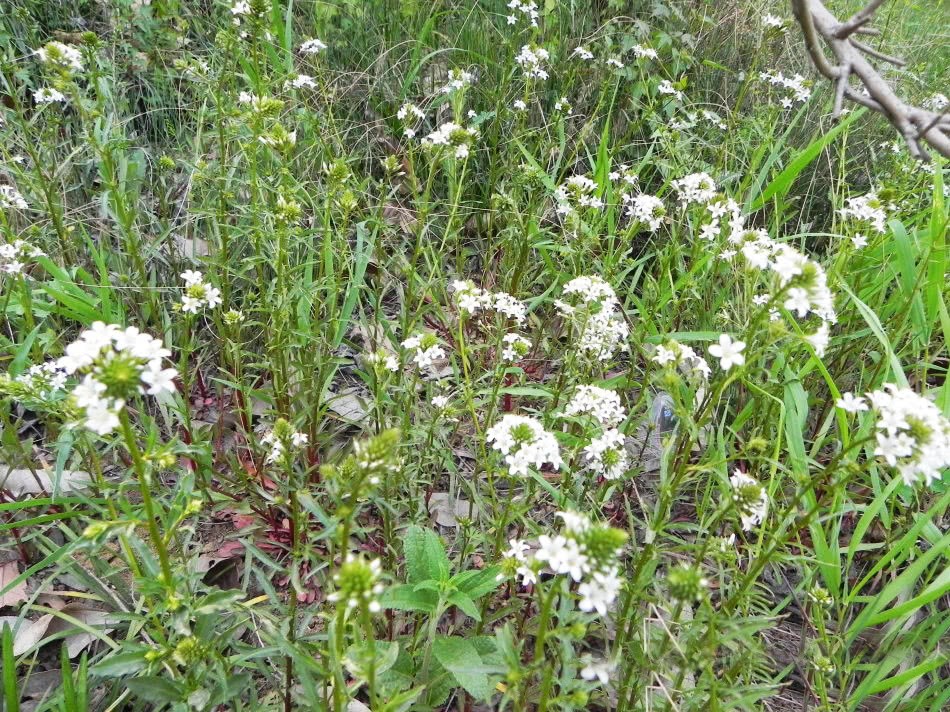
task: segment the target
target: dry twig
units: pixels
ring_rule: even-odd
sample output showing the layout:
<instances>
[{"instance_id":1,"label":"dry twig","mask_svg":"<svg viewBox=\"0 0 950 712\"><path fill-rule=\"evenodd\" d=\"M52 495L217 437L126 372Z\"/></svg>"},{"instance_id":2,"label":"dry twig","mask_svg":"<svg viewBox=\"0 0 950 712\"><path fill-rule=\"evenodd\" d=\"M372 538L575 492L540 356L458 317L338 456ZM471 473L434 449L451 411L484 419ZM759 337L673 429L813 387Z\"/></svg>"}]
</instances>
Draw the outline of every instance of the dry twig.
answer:
<instances>
[{"instance_id":1,"label":"dry twig","mask_svg":"<svg viewBox=\"0 0 950 712\"><path fill-rule=\"evenodd\" d=\"M836 84L834 117L840 116L845 98L883 114L902 135L912 156L923 161L929 157L921 142L925 143L945 157L950 158L950 116L906 104L869 61L865 55L900 66L904 64L903 60L878 51L855 38L857 34L874 34L866 25L885 0L872 0L861 10L844 22L840 22L825 6L822 0L791 0L794 13L803 32L808 52L818 71ZM819 37L833 53L836 60L834 64L828 59ZM850 79L854 75L863 85L864 92L851 86Z\"/></svg>"}]
</instances>

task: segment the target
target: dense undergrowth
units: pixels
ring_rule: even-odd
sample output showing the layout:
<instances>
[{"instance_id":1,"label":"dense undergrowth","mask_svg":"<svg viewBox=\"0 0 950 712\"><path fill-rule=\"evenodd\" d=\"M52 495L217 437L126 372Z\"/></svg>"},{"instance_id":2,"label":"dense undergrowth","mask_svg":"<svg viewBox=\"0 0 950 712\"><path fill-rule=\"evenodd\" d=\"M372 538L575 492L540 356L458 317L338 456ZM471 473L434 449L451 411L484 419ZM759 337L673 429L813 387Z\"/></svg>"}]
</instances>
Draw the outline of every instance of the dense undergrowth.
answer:
<instances>
[{"instance_id":1,"label":"dense undergrowth","mask_svg":"<svg viewBox=\"0 0 950 712\"><path fill-rule=\"evenodd\" d=\"M941 163L912 162L887 123L855 107L837 124L829 119L832 91L815 80L786 7L749 3L459 0L11 1L0 7L0 360L0 592L4 709L648 710L942 710L950 704L950 590L947 255L947 175ZM893 1L880 10L881 47L908 53L909 69L889 75L903 94L937 109L946 106L946 6Z\"/></svg>"}]
</instances>

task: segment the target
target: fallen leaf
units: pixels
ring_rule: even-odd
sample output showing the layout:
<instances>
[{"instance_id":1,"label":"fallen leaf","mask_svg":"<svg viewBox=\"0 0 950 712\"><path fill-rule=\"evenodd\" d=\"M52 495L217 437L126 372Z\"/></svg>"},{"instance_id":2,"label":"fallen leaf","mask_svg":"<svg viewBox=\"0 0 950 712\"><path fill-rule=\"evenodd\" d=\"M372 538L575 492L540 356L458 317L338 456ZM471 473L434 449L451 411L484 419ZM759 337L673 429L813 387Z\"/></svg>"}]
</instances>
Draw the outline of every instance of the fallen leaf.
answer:
<instances>
[{"instance_id":1,"label":"fallen leaf","mask_svg":"<svg viewBox=\"0 0 950 712\"><path fill-rule=\"evenodd\" d=\"M474 519L477 515L477 511L472 503L467 500L460 498L452 499L447 492L437 492L430 496L428 507L429 511L436 523L443 527L459 527L458 518Z\"/></svg>"},{"instance_id":2,"label":"fallen leaf","mask_svg":"<svg viewBox=\"0 0 950 712\"><path fill-rule=\"evenodd\" d=\"M357 395L359 391L355 388L348 388L343 390L331 398L328 402L328 408L338 414L342 419L355 424L362 422L367 416L369 411L365 398Z\"/></svg>"},{"instance_id":3,"label":"fallen leaf","mask_svg":"<svg viewBox=\"0 0 950 712\"><path fill-rule=\"evenodd\" d=\"M0 607L7 606L14 606L27 599L26 579L25 579L15 586L7 590L8 586L20 575L16 561L8 561L0 565Z\"/></svg>"},{"instance_id":4,"label":"fallen leaf","mask_svg":"<svg viewBox=\"0 0 950 712\"><path fill-rule=\"evenodd\" d=\"M65 640L68 654L70 658L74 658L100 637L76 627L72 622L61 617L56 617L48 626L47 632L51 634L58 633L67 633ZM69 603L61 609L62 613L100 631L104 636L115 630L112 626L118 621L106 611L89 608L87 603Z\"/></svg>"},{"instance_id":5,"label":"fallen leaf","mask_svg":"<svg viewBox=\"0 0 950 712\"><path fill-rule=\"evenodd\" d=\"M28 469L22 468L11 468L4 464L0 464L0 488L8 491L14 496L21 496L25 494L35 494L54 491L54 471L37 468L35 473ZM57 483L59 492L68 492L82 489L89 484L92 478L89 472L75 470L63 470L59 475Z\"/></svg>"},{"instance_id":6,"label":"fallen leaf","mask_svg":"<svg viewBox=\"0 0 950 712\"><path fill-rule=\"evenodd\" d=\"M192 258L203 257L209 255L209 246L206 240L199 238L186 238L178 234L174 234L173 239L176 251L184 257Z\"/></svg>"},{"instance_id":7,"label":"fallen leaf","mask_svg":"<svg viewBox=\"0 0 950 712\"><path fill-rule=\"evenodd\" d=\"M10 626L13 632L13 654L18 657L29 650L42 640L53 618L53 614L46 614L34 621L22 620L15 616L8 616L0 617L0 630L5 623Z\"/></svg>"}]
</instances>

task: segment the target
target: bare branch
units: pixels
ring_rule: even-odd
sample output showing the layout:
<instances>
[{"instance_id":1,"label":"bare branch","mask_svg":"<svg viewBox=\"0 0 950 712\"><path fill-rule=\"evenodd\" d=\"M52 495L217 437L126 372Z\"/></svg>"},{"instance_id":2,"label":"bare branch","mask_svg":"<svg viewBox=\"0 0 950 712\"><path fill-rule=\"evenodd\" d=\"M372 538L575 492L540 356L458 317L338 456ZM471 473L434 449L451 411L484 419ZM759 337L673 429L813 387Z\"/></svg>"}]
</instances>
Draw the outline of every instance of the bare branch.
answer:
<instances>
[{"instance_id":1,"label":"bare branch","mask_svg":"<svg viewBox=\"0 0 950 712\"><path fill-rule=\"evenodd\" d=\"M861 51L869 55L888 62L900 67L906 66L906 61L901 58L883 53L856 39L851 39L852 44Z\"/></svg>"},{"instance_id":2,"label":"bare branch","mask_svg":"<svg viewBox=\"0 0 950 712\"><path fill-rule=\"evenodd\" d=\"M874 12L887 0L871 0L867 6L853 15L850 19L845 22L838 25L835 30L834 35L837 39L845 39L856 31L873 18Z\"/></svg>"},{"instance_id":3,"label":"bare branch","mask_svg":"<svg viewBox=\"0 0 950 712\"><path fill-rule=\"evenodd\" d=\"M834 116L838 117L843 112L843 99L848 99L883 115L900 133L907 144L909 152L916 158L925 160L929 157L921 142L925 143L945 157L950 158L950 119L945 115L906 104L868 60L866 55L900 66L904 64L903 60L874 49L851 36L858 33L867 34L870 28L863 27L885 0L871 0L866 7L843 24L825 7L823 0L791 0L793 12L802 30L808 53L820 74L835 82ZM852 75L863 85L865 93L855 90L849 83ZM831 62L825 52L825 46L834 54L835 62Z\"/></svg>"}]
</instances>

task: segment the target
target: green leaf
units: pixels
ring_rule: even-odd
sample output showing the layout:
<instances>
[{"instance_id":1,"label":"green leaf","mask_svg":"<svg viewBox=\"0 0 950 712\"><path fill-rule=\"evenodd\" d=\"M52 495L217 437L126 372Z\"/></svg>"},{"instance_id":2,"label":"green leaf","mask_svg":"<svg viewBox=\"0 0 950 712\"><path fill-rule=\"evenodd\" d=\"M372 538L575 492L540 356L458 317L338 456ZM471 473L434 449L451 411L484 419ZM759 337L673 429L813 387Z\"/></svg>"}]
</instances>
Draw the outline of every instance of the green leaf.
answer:
<instances>
[{"instance_id":1,"label":"green leaf","mask_svg":"<svg viewBox=\"0 0 950 712\"><path fill-rule=\"evenodd\" d=\"M19 699L15 660L13 652L13 632L9 625L4 622L2 630L2 677L5 705L5 709L14 712L19 712Z\"/></svg>"},{"instance_id":2,"label":"green leaf","mask_svg":"<svg viewBox=\"0 0 950 712\"><path fill-rule=\"evenodd\" d=\"M459 591L455 591L447 598L448 602L454 605L467 615L477 621L481 620L480 612L474 601L465 594Z\"/></svg>"},{"instance_id":3,"label":"green leaf","mask_svg":"<svg viewBox=\"0 0 950 712\"><path fill-rule=\"evenodd\" d=\"M156 676L144 676L123 681L123 685L131 691L139 699L156 704L170 703L182 700L183 691L181 686L165 678Z\"/></svg>"},{"instance_id":4,"label":"green leaf","mask_svg":"<svg viewBox=\"0 0 950 712\"><path fill-rule=\"evenodd\" d=\"M461 572L452 578L451 582L458 590L463 592L469 597L474 600L496 589L501 583L496 579L501 567L494 566L487 569Z\"/></svg>"},{"instance_id":5,"label":"green leaf","mask_svg":"<svg viewBox=\"0 0 950 712\"><path fill-rule=\"evenodd\" d=\"M493 692L493 688L489 680L488 673L497 671L495 667L484 665L481 656L471 641L458 637L436 638L433 644L433 654L442 667L454 677L457 683L478 700L486 701L490 699Z\"/></svg>"},{"instance_id":6,"label":"green leaf","mask_svg":"<svg viewBox=\"0 0 950 712\"><path fill-rule=\"evenodd\" d=\"M408 582L413 584L428 580L444 581L448 578L450 567L441 539L434 531L414 525L407 528L404 537L404 553L406 564Z\"/></svg>"},{"instance_id":7,"label":"green leaf","mask_svg":"<svg viewBox=\"0 0 950 712\"><path fill-rule=\"evenodd\" d=\"M402 584L389 587L381 597L380 601L382 608L409 611L418 611L430 613L434 612L438 601L438 595L434 592L425 590L415 591L413 584Z\"/></svg>"},{"instance_id":8,"label":"green leaf","mask_svg":"<svg viewBox=\"0 0 950 712\"><path fill-rule=\"evenodd\" d=\"M90 672L94 675L100 677L124 677L132 675L145 667L145 650L140 650L115 654L101 661L92 667Z\"/></svg>"}]
</instances>

